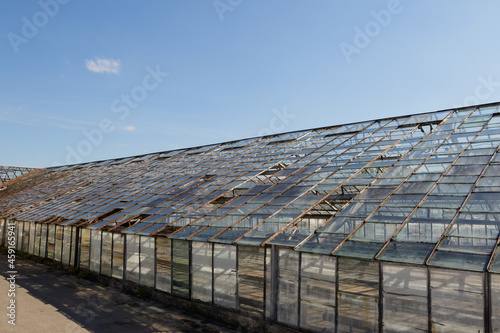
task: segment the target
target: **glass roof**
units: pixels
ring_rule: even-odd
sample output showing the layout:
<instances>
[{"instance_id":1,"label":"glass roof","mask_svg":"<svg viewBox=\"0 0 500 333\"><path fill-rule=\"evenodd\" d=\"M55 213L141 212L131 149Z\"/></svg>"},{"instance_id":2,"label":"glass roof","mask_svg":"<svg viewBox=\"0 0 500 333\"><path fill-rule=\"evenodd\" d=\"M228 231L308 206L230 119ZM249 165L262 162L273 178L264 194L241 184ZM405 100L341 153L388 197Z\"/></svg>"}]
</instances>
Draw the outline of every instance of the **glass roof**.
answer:
<instances>
[{"instance_id":1,"label":"glass roof","mask_svg":"<svg viewBox=\"0 0 500 333\"><path fill-rule=\"evenodd\" d=\"M298 251L480 271L491 270L500 272L500 260L496 254L500 233L500 121L499 103L306 130L119 159L37 170L37 176L24 181L25 187L0 191L0 217L28 221L79 226L116 232L231 244L289 246Z\"/></svg>"}]
</instances>

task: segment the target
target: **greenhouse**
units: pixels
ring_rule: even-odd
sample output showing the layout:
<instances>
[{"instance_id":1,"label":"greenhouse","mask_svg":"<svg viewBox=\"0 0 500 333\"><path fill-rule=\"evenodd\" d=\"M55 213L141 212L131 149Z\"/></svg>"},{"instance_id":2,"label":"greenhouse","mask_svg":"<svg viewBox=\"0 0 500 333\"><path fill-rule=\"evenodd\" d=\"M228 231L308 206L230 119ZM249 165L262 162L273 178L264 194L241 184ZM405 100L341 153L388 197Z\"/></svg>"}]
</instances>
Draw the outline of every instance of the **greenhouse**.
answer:
<instances>
[{"instance_id":1,"label":"greenhouse","mask_svg":"<svg viewBox=\"0 0 500 333\"><path fill-rule=\"evenodd\" d=\"M131 157L34 170L19 180L9 181L0 192L0 242L3 246L14 245L19 250L99 275L151 288L179 298L308 332L498 332L500 328L500 257L496 255L500 237L500 103L495 103L279 134Z\"/></svg>"}]
</instances>

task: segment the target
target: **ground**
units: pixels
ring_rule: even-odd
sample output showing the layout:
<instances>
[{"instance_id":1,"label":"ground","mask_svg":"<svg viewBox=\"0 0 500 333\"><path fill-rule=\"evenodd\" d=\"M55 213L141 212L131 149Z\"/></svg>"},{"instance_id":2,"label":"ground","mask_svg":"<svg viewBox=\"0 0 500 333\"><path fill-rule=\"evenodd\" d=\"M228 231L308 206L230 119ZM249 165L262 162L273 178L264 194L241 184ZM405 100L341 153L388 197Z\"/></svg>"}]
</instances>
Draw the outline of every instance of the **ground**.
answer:
<instances>
[{"instance_id":1,"label":"ground","mask_svg":"<svg viewBox=\"0 0 500 333\"><path fill-rule=\"evenodd\" d=\"M0 332L60 332L69 333L92 332L186 332L222 333L241 332L242 328L233 328L227 325L213 321L199 315L176 309L155 301L140 298L123 292L115 288L105 286L98 282L93 282L68 272L27 259L17 257L15 264L16 271L15 297L9 297L10 284L7 280L8 260L6 253L0 253L0 270L2 277L0 281ZM11 299L15 299L15 326L8 323L9 303Z\"/></svg>"}]
</instances>

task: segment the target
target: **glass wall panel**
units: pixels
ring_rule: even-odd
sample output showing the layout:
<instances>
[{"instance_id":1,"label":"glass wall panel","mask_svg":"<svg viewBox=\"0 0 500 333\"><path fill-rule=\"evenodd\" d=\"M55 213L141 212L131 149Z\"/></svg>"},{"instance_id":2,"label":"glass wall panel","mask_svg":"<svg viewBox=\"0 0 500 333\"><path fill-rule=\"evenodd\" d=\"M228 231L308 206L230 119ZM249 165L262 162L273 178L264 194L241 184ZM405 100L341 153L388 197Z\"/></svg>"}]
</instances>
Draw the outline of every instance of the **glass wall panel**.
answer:
<instances>
[{"instance_id":1,"label":"glass wall panel","mask_svg":"<svg viewBox=\"0 0 500 333\"><path fill-rule=\"evenodd\" d=\"M55 243L55 228L56 226L52 224L49 224L48 227L47 246L47 258L52 259L54 259Z\"/></svg>"},{"instance_id":2,"label":"glass wall panel","mask_svg":"<svg viewBox=\"0 0 500 333\"><path fill-rule=\"evenodd\" d=\"M5 219L0 219L0 244L1 246L5 246L5 239L6 231L5 233L7 222Z\"/></svg>"},{"instance_id":3,"label":"glass wall panel","mask_svg":"<svg viewBox=\"0 0 500 333\"><path fill-rule=\"evenodd\" d=\"M72 247L74 246L71 241L72 241L72 235L71 230L72 232L72 227L70 226L65 226L63 230L64 234L63 237L62 258L62 263L66 265L70 265L71 263L70 259L71 255Z\"/></svg>"},{"instance_id":4,"label":"glass wall panel","mask_svg":"<svg viewBox=\"0 0 500 333\"><path fill-rule=\"evenodd\" d=\"M299 273L299 253L287 248L278 248L278 290L277 317L278 321L287 325L294 327L298 327L299 292L299 285L298 281Z\"/></svg>"},{"instance_id":5,"label":"glass wall panel","mask_svg":"<svg viewBox=\"0 0 500 333\"><path fill-rule=\"evenodd\" d=\"M102 243L101 266L101 274L107 276L111 276L112 266L112 248L113 234L110 232L103 231L102 234Z\"/></svg>"},{"instance_id":6,"label":"glass wall panel","mask_svg":"<svg viewBox=\"0 0 500 333\"><path fill-rule=\"evenodd\" d=\"M62 258L62 249L63 243L64 227L62 226L57 225L55 226L56 230L56 235L54 249L54 260L60 262L61 262Z\"/></svg>"},{"instance_id":7,"label":"glass wall panel","mask_svg":"<svg viewBox=\"0 0 500 333\"><path fill-rule=\"evenodd\" d=\"M300 314L300 327L309 331L316 332L331 332L335 330L335 304L336 258L331 256L306 253L302 253L301 257Z\"/></svg>"},{"instance_id":8,"label":"glass wall panel","mask_svg":"<svg viewBox=\"0 0 500 333\"><path fill-rule=\"evenodd\" d=\"M472 272L431 268L431 323L433 332L484 332L484 304L483 281L483 273L476 273Z\"/></svg>"},{"instance_id":9,"label":"glass wall panel","mask_svg":"<svg viewBox=\"0 0 500 333\"><path fill-rule=\"evenodd\" d=\"M233 245L214 244L213 253L214 277L214 303L222 307L235 309L237 305L236 297L237 295L237 276L236 272L237 266L237 247Z\"/></svg>"},{"instance_id":10,"label":"glass wall panel","mask_svg":"<svg viewBox=\"0 0 500 333\"><path fill-rule=\"evenodd\" d=\"M29 232L29 237L28 252L32 254L36 253L35 252L35 234L36 236L35 230L36 224L34 223L29 223L30 227Z\"/></svg>"},{"instance_id":11,"label":"glass wall panel","mask_svg":"<svg viewBox=\"0 0 500 333\"><path fill-rule=\"evenodd\" d=\"M124 267L123 269L124 263L124 245L125 235L120 233L113 233L113 247L112 252L113 250L112 259L112 278L123 279Z\"/></svg>"},{"instance_id":12,"label":"glass wall panel","mask_svg":"<svg viewBox=\"0 0 500 333\"><path fill-rule=\"evenodd\" d=\"M383 304L383 318L384 332L427 332L428 326L427 268L421 267L387 264L383 263L383 293L384 297Z\"/></svg>"},{"instance_id":13,"label":"glass wall panel","mask_svg":"<svg viewBox=\"0 0 500 333\"><path fill-rule=\"evenodd\" d=\"M138 235L128 234L126 236L126 273L125 277L127 281L136 282L134 283L139 283L140 273L140 240Z\"/></svg>"},{"instance_id":14,"label":"glass wall panel","mask_svg":"<svg viewBox=\"0 0 500 333\"><path fill-rule=\"evenodd\" d=\"M22 245L23 231L24 223L19 221L17 221L16 224L16 244L15 248L18 250L22 250Z\"/></svg>"},{"instance_id":15,"label":"glass wall panel","mask_svg":"<svg viewBox=\"0 0 500 333\"><path fill-rule=\"evenodd\" d=\"M500 332L500 274L490 274L490 288L491 310L490 308L491 316L491 332Z\"/></svg>"},{"instance_id":16,"label":"glass wall panel","mask_svg":"<svg viewBox=\"0 0 500 333\"><path fill-rule=\"evenodd\" d=\"M40 256L40 249L41 231L41 225L37 223L35 223L35 233L34 248L33 252L35 256Z\"/></svg>"},{"instance_id":17,"label":"glass wall panel","mask_svg":"<svg viewBox=\"0 0 500 333\"><path fill-rule=\"evenodd\" d=\"M378 262L357 259L343 258L338 258L338 275L339 281L338 304L338 332L373 332L378 331L378 313L379 279L379 266Z\"/></svg>"},{"instance_id":18,"label":"glass wall panel","mask_svg":"<svg viewBox=\"0 0 500 333\"><path fill-rule=\"evenodd\" d=\"M238 292L239 310L249 313L254 313L262 316L264 308L264 261L265 249L261 247L242 246L238 246Z\"/></svg>"},{"instance_id":19,"label":"glass wall panel","mask_svg":"<svg viewBox=\"0 0 500 333\"><path fill-rule=\"evenodd\" d=\"M171 293L171 240L167 238L159 237L156 240L156 288L163 291Z\"/></svg>"},{"instance_id":20,"label":"glass wall panel","mask_svg":"<svg viewBox=\"0 0 500 333\"><path fill-rule=\"evenodd\" d=\"M29 248L30 230L30 226L31 222L24 222L23 235L23 241L22 250L29 253Z\"/></svg>"},{"instance_id":21,"label":"glass wall panel","mask_svg":"<svg viewBox=\"0 0 500 333\"><path fill-rule=\"evenodd\" d=\"M191 298L207 302L212 302L212 243L192 242L192 252L191 273L192 277Z\"/></svg>"},{"instance_id":22,"label":"glass wall panel","mask_svg":"<svg viewBox=\"0 0 500 333\"><path fill-rule=\"evenodd\" d=\"M80 251L79 266L80 268L89 269L90 261L90 230L88 229L82 229L84 228L80 229Z\"/></svg>"},{"instance_id":23,"label":"glass wall panel","mask_svg":"<svg viewBox=\"0 0 500 333\"><path fill-rule=\"evenodd\" d=\"M91 230L91 235L90 258L90 264L89 268L91 272L100 273L101 256L102 238L102 231L100 230Z\"/></svg>"},{"instance_id":24,"label":"glass wall panel","mask_svg":"<svg viewBox=\"0 0 500 333\"><path fill-rule=\"evenodd\" d=\"M189 298L190 294L190 252L190 247L188 241L172 239L172 244L172 293L173 293L186 298Z\"/></svg>"},{"instance_id":25,"label":"glass wall panel","mask_svg":"<svg viewBox=\"0 0 500 333\"><path fill-rule=\"evenodd\" d=\"M272 314L272 294L273 290L272 285L272 251L271 247L266 247L265 260L265 318L271 318Z\"/></svg>"},{"instance_id":26,"label":"glass wall panel","mask_svg":"<svg viewBox=\"0 0 500 333\"><path fill-rule=\"evenodd\" d=\"M76 255L80 250L78 247L78 228L72 226L71 229L71 243L72 241L70 260L70 266L75 266L75 259Z\"/></svg>"},{"instance_id":27,"label":"glass wall panel","mask_svg":"<svg viewBox=\"0 0 500 333\"><path fill-rule=\"evenodd\" d=\"M155 279L155 264L154 266L155 258L155 241L153 237L145 236L140 236L141 247L140 250L140 284L145 286L154 287Z\"/></svg>"},{"instance_id":28,"label":"glass wall panel","mask_svg":"<svg viewBox=\"0 0 500 333\"><path fill-rule=\"evenodd\" d=\"M48 233L48 225L44 224L40 224L40 238L41 236L40 245L40 254L39 252L40 257L42 257L46 258L47 256Z\"/></svg>"}]
</instances>

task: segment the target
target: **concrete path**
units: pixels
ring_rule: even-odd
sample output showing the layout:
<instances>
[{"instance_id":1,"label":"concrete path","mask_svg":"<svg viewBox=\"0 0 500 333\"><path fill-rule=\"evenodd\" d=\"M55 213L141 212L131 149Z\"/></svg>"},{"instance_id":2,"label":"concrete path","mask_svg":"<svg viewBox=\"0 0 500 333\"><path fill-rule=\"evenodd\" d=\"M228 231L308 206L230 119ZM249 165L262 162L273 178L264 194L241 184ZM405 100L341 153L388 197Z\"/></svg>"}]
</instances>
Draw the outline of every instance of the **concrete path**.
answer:
<instances>
[{"instance_id":1,"label":"concrete path","mask_svg":"<svg viewBox=\"0 0 500 333\"><path fill-rule=\"evenodd\" d=\"M190 314L155 301L142 299L125 293L111 287L106 287L97 282L92 282L66 272L29 260L17 258L15 263L17 272L16 277L15 297L9 297L8 264L6 253L0 253L0 328L0 332L74 333L87 332L129 332L133 333L150 332L184 332L225 333L242 331L222 324L214 322L203 317ZM15 299L15 326L9 324L9 305L10 299Z\"/></svg>"}]
</instances>

